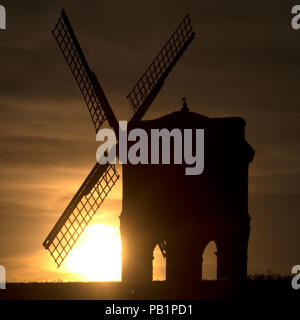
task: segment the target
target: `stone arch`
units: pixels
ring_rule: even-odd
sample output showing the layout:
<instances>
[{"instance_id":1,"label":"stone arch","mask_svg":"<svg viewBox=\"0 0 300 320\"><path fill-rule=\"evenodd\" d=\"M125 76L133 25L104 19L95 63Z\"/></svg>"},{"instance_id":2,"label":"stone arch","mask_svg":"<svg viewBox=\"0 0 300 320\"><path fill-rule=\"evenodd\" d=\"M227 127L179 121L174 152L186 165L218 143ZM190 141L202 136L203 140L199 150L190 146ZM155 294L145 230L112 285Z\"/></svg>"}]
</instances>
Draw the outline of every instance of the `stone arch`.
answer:
<instances>
[{"instance_id":1,"label":"stone arch","mask_svg":"<svg viewBox=\"0 0 300 320\"><path fill-rule=\"evenodd\" d=\"M209 241L205 247L202 254L202 279L205 280L216 280L217 278L217 253L216 255L217 249L217 245L215 241Z\"/></svg>"},{"instance_id":2,"label":"stone arch","mask_svg":"<svg viewBox=\"0 0 300 320\"><path fill-rule=\"evenodd\" d=\"M152 271L152 281L165 281L166 279L166 259L164 258L158 245L156 245L153 251Z\"/></svg>"}]
</instances>

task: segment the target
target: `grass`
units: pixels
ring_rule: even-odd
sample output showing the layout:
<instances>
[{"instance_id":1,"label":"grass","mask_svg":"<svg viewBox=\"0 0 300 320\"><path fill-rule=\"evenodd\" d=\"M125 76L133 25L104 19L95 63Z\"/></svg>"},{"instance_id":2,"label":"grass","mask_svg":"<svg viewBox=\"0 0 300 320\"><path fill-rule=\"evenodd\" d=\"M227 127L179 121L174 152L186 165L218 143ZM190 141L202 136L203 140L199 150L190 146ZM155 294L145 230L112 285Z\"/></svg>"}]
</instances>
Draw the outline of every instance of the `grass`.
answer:
<instances>
[{"instance_id":1,"label":"grass","mask_svg":"<svg viewBox=\"0 0 300 320\"><path fill-rule=\"evenodd\" d=\"M63 282L59 280L55 282L27 283L7 283L6 290L0 290L0 300L71 300L75 299L86 300L104 300L159 299L197 299L212 300L216 299L220 300L227 299L288 299L300 298L300 290L294 290L291 286L291 276L280 276L270 272L266 274L259 274L249 275L247 280L242 281L220 280L204 280L197 283L170 283L163 281L156 281L144 284L138 283L114 282Z\"/></svg>"}]
</instances>

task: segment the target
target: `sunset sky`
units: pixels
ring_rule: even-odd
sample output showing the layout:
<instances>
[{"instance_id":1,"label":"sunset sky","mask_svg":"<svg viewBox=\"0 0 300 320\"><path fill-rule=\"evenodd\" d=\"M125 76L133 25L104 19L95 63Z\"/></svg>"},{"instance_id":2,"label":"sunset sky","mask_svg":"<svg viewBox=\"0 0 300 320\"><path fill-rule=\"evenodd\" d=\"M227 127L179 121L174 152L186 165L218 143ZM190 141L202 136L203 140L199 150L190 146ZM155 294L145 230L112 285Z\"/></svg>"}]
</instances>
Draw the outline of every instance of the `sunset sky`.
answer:
<instances>
[{"instance_id":1,"label":"sunset sky","mask_svg":"<svg viewBox=\"0 0 300 320\"><path fill-rule=\"evenodd\" d=\"M300 264L299 235L300 225L299 202L300 187L299 112L300 31L293 31L290 24L292 3L286 0L225 1L181 1L179 5L172 1L113 1L109 0L89 1L31 1L1 0L7 11L7 30L0 31L0 264L6 267L8 281L103 280L97 271L89 270L90 277L84 277L79 266L74 269L79 250L85 249L93 238L99 245L99 256L95 257L101 271L114 273L111 280L120 273L118 238L119 215L122 209L122 185L120 180L106 201L99 214L61 270L57 270L47 251L42 246L43 241L94 164L97 145L93 125L76 84L50 32L57 20L62 8L66 9L90 65L96 73L119 120L128 120L132 113L126 96L186 13L190 13L197 36L169 77L145 118L152 119L180 109L181 97L186 96L191 110L212 117L241 116L247 121L246 138L257 153L249 171L249 212L252 219L248 256L248 273L267 272L290 274L293 265ZM106 253L108 243L113 243L115 255L109 260ZM163 260L158 258L156 264L158 278L163 274ZM212 254L207 257L210 266ZM213 275L213 269L206 274Z\"/></svg>"}]
</instances>

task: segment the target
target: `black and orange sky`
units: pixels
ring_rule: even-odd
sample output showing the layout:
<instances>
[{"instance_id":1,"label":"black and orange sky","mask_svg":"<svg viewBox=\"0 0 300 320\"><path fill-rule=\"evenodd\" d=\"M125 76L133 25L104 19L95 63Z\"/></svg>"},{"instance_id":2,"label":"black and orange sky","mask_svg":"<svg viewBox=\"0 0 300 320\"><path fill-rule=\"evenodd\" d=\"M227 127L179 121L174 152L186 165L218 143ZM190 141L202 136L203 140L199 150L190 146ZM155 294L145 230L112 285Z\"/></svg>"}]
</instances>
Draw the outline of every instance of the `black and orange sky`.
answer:
<instances>
[{"instance_id":1,"label":"black and orange sky","mask_svg":"<svg viewBox=\"0 0 300 320\"><path fill-rule=\"evenodd\" d=\"M252 217L248 264L250 273L271 271L289 275L293 265L300 264L299 236L300 224L299 201L300 187L299 112L300 32L291 28L291 8L297 1L276 0L218 1L110 1L30 1L0 0L7 10L7 30L0 30L0 252L0 264L5 265L10 279L30 280L55 278L40 261L44 251L41 245L48 232L95 162L96 143L94 130L80 93L50 32L62 8L66 9L91 67L96 73L119 120L127 120L132 112L125 97L186 13L190 13L196 34L196 38L167 80L163 89L147 114L147 120L179 109L182 96L186 96L191 110L211 117L240 116L247 120L246 137L257 153L249 171L249 212ZM108 201L100 222L117 226L121 207L120 183Z\"/></svg>"}]
</instances>

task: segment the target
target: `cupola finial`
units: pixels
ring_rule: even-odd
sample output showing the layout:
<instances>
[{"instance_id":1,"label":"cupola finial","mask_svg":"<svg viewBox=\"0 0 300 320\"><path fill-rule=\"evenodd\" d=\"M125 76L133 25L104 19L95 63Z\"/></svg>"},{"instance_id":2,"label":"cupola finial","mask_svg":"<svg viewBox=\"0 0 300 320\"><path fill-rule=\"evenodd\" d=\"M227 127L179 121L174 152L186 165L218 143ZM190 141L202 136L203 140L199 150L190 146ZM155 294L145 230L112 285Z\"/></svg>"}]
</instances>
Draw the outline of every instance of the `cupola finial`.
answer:
<instances>
[{"instance_id":1,"label":"cupola finial","mask_svg":"<svg viewBox=\"0 0 300 320\"><path fill-rule=\"evenodd\" d=\"M183 102L181 111L185 112L189 112L189 110L187 102L185 97L183 97L182 100Z\"/></svg>"}]
</instances>

